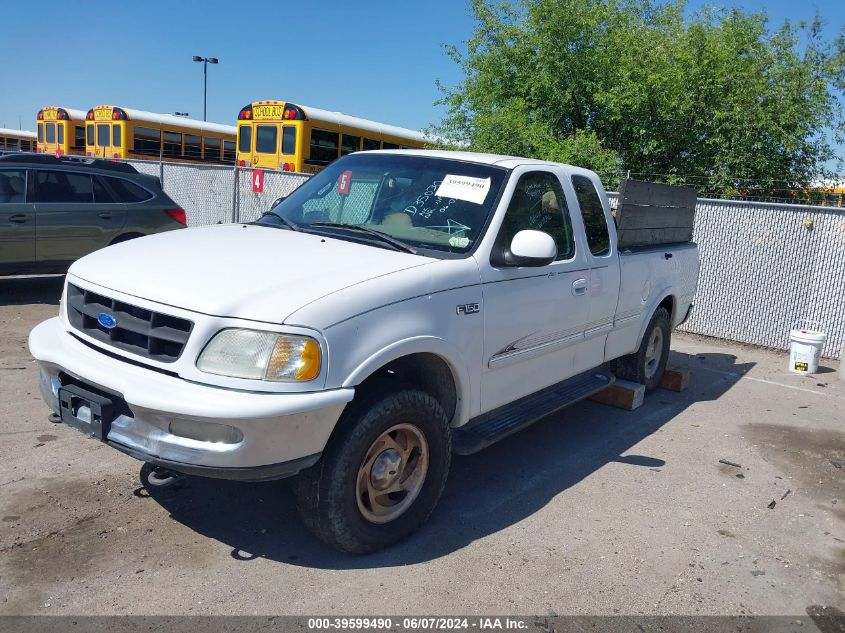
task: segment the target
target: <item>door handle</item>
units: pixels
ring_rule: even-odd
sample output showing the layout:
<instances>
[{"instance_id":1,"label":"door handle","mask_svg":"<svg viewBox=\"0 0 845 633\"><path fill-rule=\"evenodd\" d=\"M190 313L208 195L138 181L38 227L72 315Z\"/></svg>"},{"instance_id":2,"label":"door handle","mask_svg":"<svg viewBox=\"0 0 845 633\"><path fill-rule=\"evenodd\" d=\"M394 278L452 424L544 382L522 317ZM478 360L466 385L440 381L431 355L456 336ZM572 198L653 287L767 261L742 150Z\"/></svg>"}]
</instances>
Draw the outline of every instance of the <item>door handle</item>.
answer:
<instances>
[{"instance_id":1,"label":"door handle","mask_svg":"<svg viewBox=\"0 0 845 633\"><path fill-rule=\"evenodd\" d=\"M110 212L100 212L99 214L98 212L98 217L104 219L112 219L114 215Z\"/></svg>"},{"instance_id":2,"label":"door handle","mask_svg":"<svg viewBox=\"0 0 845 633\"><path fill-rule=\"evenodd\" d=\"M27 222L27 216L24 214L16 214L9 217L8 220L11 223L19 224Z\"/></svg>"},{"instance_id":3,"label":"door handle","mask_svg":"<svg viewBox=\"0 0 845 633\"><path fill-rule=\"evenodd\" d=\"M588 285L586 278L579 278L572 283L572 293L577 296L586 294Z\"/></svg>"}]
</instances>

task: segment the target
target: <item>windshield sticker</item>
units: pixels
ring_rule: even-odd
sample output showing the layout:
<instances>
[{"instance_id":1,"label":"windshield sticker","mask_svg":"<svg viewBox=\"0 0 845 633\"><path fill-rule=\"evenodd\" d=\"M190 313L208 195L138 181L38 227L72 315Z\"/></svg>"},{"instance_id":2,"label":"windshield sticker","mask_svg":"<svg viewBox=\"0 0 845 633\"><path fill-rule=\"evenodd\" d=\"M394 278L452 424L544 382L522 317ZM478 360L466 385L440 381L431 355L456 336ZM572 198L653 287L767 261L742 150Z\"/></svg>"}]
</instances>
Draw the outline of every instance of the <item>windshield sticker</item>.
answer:
<instances>
[{"instance_id":1,"label":"windshield sticker","mask_svg":"<svg viewBox=\"0 0 845 633\"><path fill-rule=\"evenodd\" d=\"M454 175L448 174L444 179L437 190L434 195L443 198L452 198L478 204L483 204L491 185L491 178L480 178Z\"/></svg>"},{"instance_id":2,"label":"windshield sticker","mask_svg":"<svg viewBox=\"0 0 845 633\"><path fill-rule=\"evenodd\" d=\"M465 248L469 244L470 240L468 237L454 235L449 238L449 245L453 247L461 248Z\"/></svg>"},{"instance_id":3,"label":"windshield sticker","mask_svg":"<svg viewBox=\"0 0 845 633\"><path fill-rule=\"evenodd\" d=\"M348 195L350 188L352 180L352 173L351 169L346 171L342 172L338 178L337 185L337 193L343 195Z\"/></svg>"}]
</instances>

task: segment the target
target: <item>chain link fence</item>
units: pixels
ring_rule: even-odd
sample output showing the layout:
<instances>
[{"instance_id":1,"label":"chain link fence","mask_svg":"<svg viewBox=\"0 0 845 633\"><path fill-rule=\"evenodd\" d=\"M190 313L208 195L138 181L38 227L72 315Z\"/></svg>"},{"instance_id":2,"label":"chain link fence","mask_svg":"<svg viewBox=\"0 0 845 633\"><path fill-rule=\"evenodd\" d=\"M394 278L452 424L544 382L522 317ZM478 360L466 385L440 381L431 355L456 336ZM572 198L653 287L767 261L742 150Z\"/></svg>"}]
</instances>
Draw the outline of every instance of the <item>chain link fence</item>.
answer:
<instances>
[{"instance_id":1,"label":"chain link fence","mask_svg":"<svg viewBox=\"0 0 845 633\"><path fill-rule=\"evenodd\" d=\"M682 330L709 336L786 350L790 328L799 319L821 321L828 336L823 355L837 359L845 339L845 210L836 208L701 198L697 203L694 232L701 254L701 270L694 310ZM288 195L310 177L304 174L263 170L262 192L254 191L255 170L226 166L130 161L139 171L160 177L165 191L186 211L189 226L256 220L277 198ZM326 221L364 222L372 194L369 183L357 183L339 205L332 205L338 215ZM611 207L616 205L617 195L610 192Z\"/></svg>"}]
</instances>

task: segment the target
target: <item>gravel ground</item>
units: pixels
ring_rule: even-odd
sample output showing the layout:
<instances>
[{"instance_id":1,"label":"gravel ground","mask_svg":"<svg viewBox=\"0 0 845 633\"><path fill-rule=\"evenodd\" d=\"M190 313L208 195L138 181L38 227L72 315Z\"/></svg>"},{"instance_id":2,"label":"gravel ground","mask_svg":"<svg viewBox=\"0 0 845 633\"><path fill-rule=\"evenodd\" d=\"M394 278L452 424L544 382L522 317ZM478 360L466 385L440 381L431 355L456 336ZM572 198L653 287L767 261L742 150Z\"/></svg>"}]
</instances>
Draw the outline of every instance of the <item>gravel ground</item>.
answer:
<instances>
[{"instance_id":1,"label":"gravel ground","mask_svg":"<svg viewBox=\"0 0 845 633\"><path fill-rule=\"evenodd\" d=\"M326 549L301 527L287 483L248 484L188 478L179 490L149 494L137 483L140 463L61 425L51 424L37 390L37 367L27 351L26 338L33 325L56 314L62 277L0 280L0 614L638 614L801 615L824 606L845 608L845 383L837 379L833 360L816 376L787 375L785 354L681 334L674 336L671 363L692 368L692 388L682 393L658 390L634 413L585 401L473 456L455 457L444 497L428 524L408 541L376 555L355 558Z\"/></svg>"}]
</instances>

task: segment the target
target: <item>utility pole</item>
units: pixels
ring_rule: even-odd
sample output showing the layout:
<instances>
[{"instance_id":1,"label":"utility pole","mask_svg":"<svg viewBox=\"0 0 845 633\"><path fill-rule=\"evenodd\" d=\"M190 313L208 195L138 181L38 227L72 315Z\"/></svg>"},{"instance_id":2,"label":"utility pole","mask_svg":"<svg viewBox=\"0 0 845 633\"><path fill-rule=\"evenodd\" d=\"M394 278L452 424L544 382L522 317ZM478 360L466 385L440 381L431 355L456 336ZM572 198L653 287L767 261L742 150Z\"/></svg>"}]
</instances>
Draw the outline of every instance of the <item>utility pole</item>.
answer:
<instances>
[{"instance_id":1,"label":"utility pole","mask_svg":"<svg viewBox=\"0 0 845 633\"><path fill-rule=\"evenodd\" d=\"M214 64L218 64L219 62L218 58L212 57L193 56L191 61L198 62L202 62L204 71L204 80L203 103L203 121L207 121L207 66L209 63Z\"/></svg>"}]
</instances>

